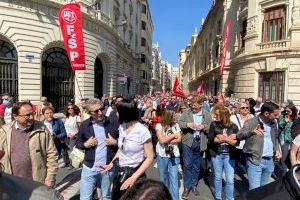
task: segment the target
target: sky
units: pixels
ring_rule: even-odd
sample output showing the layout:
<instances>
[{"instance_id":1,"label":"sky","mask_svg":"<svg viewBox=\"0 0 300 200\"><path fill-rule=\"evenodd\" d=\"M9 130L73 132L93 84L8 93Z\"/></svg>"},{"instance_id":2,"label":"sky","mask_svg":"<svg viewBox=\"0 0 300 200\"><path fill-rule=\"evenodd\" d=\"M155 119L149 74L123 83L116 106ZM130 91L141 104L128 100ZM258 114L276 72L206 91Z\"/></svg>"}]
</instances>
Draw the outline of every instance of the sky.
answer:
<instances>
[{"instance_id":1,"label":"sky","mask_svg":"<svg viewBox=\"0 0 300 200\"><path fill-rule=\"evenodd\" d=\"M153 23L154 25L153 39L153 43L158 42L160 46L160 50L162 54L162 59L171 63L174 67L178 67L178 56L180 49L183 49L190 43L192 34L195 32L195 27L200 28L202 18L206 18L208 12L212 4L212 0L148 0L149 5Z\"/></svg>"}]
</instances>

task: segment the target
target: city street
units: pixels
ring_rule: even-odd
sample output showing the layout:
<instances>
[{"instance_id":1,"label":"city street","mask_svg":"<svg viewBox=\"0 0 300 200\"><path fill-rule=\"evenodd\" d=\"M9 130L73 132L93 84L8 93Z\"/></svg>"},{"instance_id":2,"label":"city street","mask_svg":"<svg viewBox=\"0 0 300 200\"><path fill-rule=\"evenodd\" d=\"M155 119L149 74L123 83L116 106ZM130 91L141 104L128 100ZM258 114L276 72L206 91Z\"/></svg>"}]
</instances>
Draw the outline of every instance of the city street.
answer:
<instances>
[{"instance_id":1,"label":"city street","mask_svg":"<svg viewBox=\"0 0 300 200\"><path fill-rule=\"evenodd\" d=\"M79 190L80 176L81 170L79 169L68 170L67 168L60 168L57 177L57 184L56 189L59 190L65 199L70 199L75 200L79 199ZM213 187L213 177L209 176L205 181L201 180L198 185L198 189L201 195L197 197L190 193L189 200L213 200L213 193L212 195L213 190L212 185ZM235 194L238 194L243 191L247 190L248 187L246 175L239 167L235 176ZM158 173L157 169L156 169L154 164L147 172L147 176L152 179L159 180ZM180 171L180 196L183 191L182 174Z\"/></svg>"}]
</instances>

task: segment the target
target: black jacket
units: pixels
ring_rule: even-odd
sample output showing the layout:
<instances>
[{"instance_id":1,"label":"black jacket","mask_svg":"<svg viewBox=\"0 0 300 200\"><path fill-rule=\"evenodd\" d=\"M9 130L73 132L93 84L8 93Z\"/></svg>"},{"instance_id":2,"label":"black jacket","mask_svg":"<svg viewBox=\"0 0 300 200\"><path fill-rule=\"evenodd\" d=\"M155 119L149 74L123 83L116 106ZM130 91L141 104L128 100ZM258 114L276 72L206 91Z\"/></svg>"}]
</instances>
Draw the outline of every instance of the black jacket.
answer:
<instances>
[{"instance_id":1,"label":"black jacket","mask_svg":"<svg viewBox=\"0 0 300 200\"><path fill-rule=\"evenodd\" d=\"M300 185L298 185L297 180L300 183L296 178L294 175L295 170L296 171L300 171L300 164L296 165L291 169L289 171L286 175L275 181L259 188L254 189L243 193L235 199L238 200L299 200L300 198Z\"/></svg>"},{"instance_id":2,"label":"black jacket","mask_svg":"<svg viewBox=\"0 0 300 200\"><path fill-rule=\"evenodd\" d=\"M80 128L76 142L76 147L80 149L85 150L85 154L83 163L88 167L92 168L94 164L95 160L95 151L97 146L96 146L89 148L85 148L84 146L84 142L88 140L91 136L95 137L95 135L93 127L93 120L90 116L90 118L86 120L81 124ZM105 120L104 125L106 137L108 138L108 132L115 139L117 140L119 136L118 129L110 123L108 118L105 117ZM118 145L113 145L111 146L107 146L107 164L109 164L114 157L118 149Z\"/></svg>"},{"instance_id":3,"label":"black jacket","mask_svg":"<svg viewBox=\"0 0 300 200\"><path fill-rule=\"evenodd\" d=\"M223 128L220 123L216 122L212 122L210 126L210 129L208 135L209 141L208 145L209 147L209 151L212 156L215 156L218 151L218 147L221 145L214 142L215 137L219 134L223 134ZM227 129L227 133L228 135L235 134L238 132L238 127L233 122L232 125L228 128ZM236 155L237 151L236 147L232 145L229 145L229 150L230 156L234 156L233 157Z\"/></svg>"}]
</instances>

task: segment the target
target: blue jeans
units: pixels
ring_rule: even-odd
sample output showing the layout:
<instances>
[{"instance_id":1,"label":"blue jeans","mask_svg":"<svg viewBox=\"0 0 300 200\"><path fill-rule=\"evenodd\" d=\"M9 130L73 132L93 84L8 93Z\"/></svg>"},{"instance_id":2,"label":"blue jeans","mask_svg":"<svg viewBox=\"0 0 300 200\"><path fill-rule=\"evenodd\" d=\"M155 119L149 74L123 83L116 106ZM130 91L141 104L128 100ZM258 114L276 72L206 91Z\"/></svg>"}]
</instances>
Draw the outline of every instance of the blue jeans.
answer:
<instances>
[{"instance_id":1,"label":"blue jeans","mask_svg":"<svg viewBox=\"0 0 300 200\"><path fill-rule=\"evenodd\" d=\"M158 155L157 156L156 161L157 159L158 168L159 172L160 180L166 185L170 192L173 200L179 200L179 196L178 177L178 168L180 161L180 157L169 158L167 157L162 157Z\"/></svg>"},{"instance_id":2,"label":"blue jeans","mask_svg":"<svg viewBox=\"0 0 300 200\"><path fill-rule=\"evenodd\" d=\"M218 199L222 199L222 180L223 170L224 168L225 174L226 183L225 190L226 200L233 200L234 198L234 175L235 163L235 159L231 159L229 154L216 154L216 155L212 157L212 161L214 170L214 178L215 194L215 198Z\"/></svg>"},{"instance_id":3,"label":"blue jeans","mask_svg":"<svg viewBox=\"0 0 300 200\"><path fill-rule=\"evenodd\" d=\"M95 188L96 184L101 187L102 195L103 200L110 200L111 198L111 185L113 177L113 172L108 172L103 174L100 172L91 170L85 166L83 166L81 175L80 188L80 200L91 200L93 196L93 192Z\"/></svg>"},{"instance_id":4,"label":"blue jeans","mask_svg":"<svg viewBox=\"0 0 300 200\"><path fill-rule=\"evenodd\" d=\"M246 164L247 172L249 183L249 189L251 190L262 186L268 184L270 178L274 170L274 162L272 158L268 159L264 159L263 157L259 165L256 165L251 162L249 158L247 158Z\"/></svg>"},{"instance_id":5,"label":"blue jeans","mask_svg":"<svg viewBox=\"0 0 300 200\"><path fill-rule=\"evenodd\" d=\"M200 141L198 140L199 141L194 140L192 145L190 148L187 144L182 144L182 150L183 168L183 172L184 188L189 189L197 186L198 182L203 176L204 172L203 171L203 159L200 153Z\"/></svg>"}]
</instances>

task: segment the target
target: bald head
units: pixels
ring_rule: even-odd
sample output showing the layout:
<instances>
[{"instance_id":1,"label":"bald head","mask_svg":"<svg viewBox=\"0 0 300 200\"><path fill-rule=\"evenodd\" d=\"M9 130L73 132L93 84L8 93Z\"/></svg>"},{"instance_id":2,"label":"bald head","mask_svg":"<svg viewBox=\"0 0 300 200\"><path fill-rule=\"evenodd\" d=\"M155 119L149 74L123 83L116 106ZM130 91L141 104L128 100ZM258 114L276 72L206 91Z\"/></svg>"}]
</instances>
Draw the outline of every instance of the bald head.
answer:
<instances>
[{"instance_id":1,"label":"bald head","mask_svg":"<svg viewBox=\"0 0 300 200\"><path fill-rule=\"evenodd\" d=\"M262 104L262 99L263 98L259 97L256 99L256 103L260 104L261 102Z\"/></svg>"}]
</instances>

